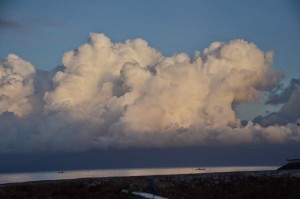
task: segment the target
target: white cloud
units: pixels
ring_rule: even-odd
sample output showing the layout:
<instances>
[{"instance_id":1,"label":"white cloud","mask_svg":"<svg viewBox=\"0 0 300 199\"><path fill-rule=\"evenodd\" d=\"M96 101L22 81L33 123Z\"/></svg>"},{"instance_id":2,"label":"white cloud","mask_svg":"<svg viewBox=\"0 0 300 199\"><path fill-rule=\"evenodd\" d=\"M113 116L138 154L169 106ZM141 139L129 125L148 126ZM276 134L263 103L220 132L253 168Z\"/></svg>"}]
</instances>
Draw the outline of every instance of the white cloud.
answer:
<instances>
[{"instance_id":1,"label":"white cloud","mask_svg":"<svg viewBox=\"0 0 300 199\"><path fill-rule=\"evenodd\" d=\"M19 116L23 116L31 112L32 106L29 98L34 92L33 77L35 73L35 69L31 63L27 62L15 55L9 54L6 60L0 62L0 114L4 112L11 112Z\"/></svg>"},{"instance_id":2,"label":"white cloud","mask_svg":"<svg viewBox=\"0 0 300 199\"><path fill-rule=\"evenodd\" d=\"M147 42L141 39L128 40L123 43L112 43L109 38L102 34L91 33L89 43L84 44L77 49L66 53L63 57L63 69L57 71L53 77L53 86L45 87L43 99L38 100L43 103L41 111L30 117L28 124L22 127L28 134L28 139L23 142L23 150L43 149L48 150L82 150L92 148L141 146L159 147L176 146L186 146L208 144L238 144L264 141L273 142L285 142L291 140L299 140L299 131L292 126L282 127L270 127L266 128L250 123L246 126L242 127L233 107L238 103L250 101L259 99L260 90L271 90L283 75L272 69L272 52L264 53L253 44L242 40L233 40L227 43L215 42L202 52L196 52L193 58L184 53L166 57L156 50L150 47ZM23 99L33 94L32 80L38 85L41 80L37 78L33 79L30 75L34 73L34 69L26 65L31 73L27 72L26 81L31 90L23 95L24 89L18 91ZM6 140L2 141L2 150L12 146L13 150L21 150L16 144L18 137L11 137L6 133ZM9 110L5 104L2 112L9 111L14 112L18 117L31 111ZM16 123L21 122L16 117ZM8 126L7 132L12 131ZM40 95L34 98L41 98Z\"/></svg>"}]
</instances>

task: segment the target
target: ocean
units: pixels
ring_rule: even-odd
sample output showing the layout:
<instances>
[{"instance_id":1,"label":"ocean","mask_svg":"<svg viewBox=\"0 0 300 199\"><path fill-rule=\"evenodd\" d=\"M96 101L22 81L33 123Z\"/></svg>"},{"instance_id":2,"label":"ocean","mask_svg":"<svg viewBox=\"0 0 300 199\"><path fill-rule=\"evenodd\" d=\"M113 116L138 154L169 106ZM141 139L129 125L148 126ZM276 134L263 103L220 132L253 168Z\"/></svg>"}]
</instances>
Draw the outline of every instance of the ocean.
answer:
<instances>
[{"instance_id":1,"label":"ocean","mask_svg":"<svg viewBox=\"0 0 300 199\"><path fill-rule=\"evenodd\" d=\"M0 184L13 183L49 180L55 180L72 179L83 178L106 177L113 177L136 176L161 175L184 174L210 173L221 172L247 171L255 171L270 170L274 170L278 168L278 166L235 166L230 167L204 167L198 168L194 167L176 168L148 168L126 169L110 169L88 170L75 170L57 171L39 172L17 173L4 173L0 174Z\"/></svg>"}]
</instances>

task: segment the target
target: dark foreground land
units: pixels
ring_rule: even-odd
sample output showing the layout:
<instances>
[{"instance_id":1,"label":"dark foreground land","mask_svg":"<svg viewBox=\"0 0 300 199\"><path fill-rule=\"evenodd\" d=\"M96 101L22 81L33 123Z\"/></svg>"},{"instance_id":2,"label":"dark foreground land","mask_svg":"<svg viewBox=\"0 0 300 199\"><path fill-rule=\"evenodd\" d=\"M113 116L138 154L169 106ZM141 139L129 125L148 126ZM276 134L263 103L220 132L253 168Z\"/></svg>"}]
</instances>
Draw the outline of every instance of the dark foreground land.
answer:
<instances>
[{"instance_id":1,"label":"dark foreground land","mask_svg":"<svg viewBox=\"0 0 300 199\"><path fill-rule=\"evenodd\" d=\"M139 198L128 194L121 193L121 189L126 189L129 193L135 191L151 193L155 192L162 197L174 199L180 198L187 199L191 198L196 199L210 199L214 198L221 199L254 199L262 198L267 199L300 199L300 170L296 171L269 171L241 172L181 175L153 176L129 177L100 178L80 179L72 180L50 181L32 182L0 185L0 199L12 198L29 199L40 198L46 199L84 198L112 199L119 198Z\"/></svg>"}]
</instances>

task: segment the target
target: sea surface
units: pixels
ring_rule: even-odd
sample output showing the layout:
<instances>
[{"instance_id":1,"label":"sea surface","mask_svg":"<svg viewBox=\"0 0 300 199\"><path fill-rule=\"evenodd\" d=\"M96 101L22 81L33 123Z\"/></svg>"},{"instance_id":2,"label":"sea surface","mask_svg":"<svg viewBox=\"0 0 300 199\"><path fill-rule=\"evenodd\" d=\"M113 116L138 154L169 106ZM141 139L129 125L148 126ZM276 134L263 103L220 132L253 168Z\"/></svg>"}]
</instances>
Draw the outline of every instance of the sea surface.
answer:
<instances>
[{"instance_id":1,"label":"sea surface","mask_svg":"<svg viewBox=\"0 0 300 199\"><path fill-rule=\"evenodd\" d=\"M180 168L149 168L127 169L111 169L89 170L76 170L58 171L40 172L18 173L7 173L0 174L0 184L13 183L34 181L53 180L73 179L80 178L108 177L113 177L136 176L159 175L185 174L209 173L222 172L247 171L255 171L272 170L276 170L279 166L239 166L237 167L204 167L198 168L194 167Z\"/></svg>"}]
</instances>

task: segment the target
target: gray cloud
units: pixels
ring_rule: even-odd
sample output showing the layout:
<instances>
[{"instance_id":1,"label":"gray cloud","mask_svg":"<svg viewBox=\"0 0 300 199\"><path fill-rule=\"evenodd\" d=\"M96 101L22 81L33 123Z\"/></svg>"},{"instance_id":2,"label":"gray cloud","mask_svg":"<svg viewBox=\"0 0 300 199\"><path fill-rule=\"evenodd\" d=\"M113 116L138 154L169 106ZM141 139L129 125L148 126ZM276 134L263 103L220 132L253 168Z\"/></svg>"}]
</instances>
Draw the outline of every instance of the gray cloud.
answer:
<instances>
[{"instance_id":1,"label":"gray cloud","mask_svg":"<svg viewBox=\"0 0 300 199\"><path fill-rule=\"evenodd\" d=\"M283 84L279 84L276 89L273 90L270 95L267 101L266 102L267 104L276 105L282 105L279 111L277 112L273 112L265 116L260 116L256 117L253 121L262 125L262 126L281 125L285 125L289 123L297 123L297 122L300 118L300 80L298 79L292 79L289 84L284 89Z\"/></svg>"},{"instance_id":2,"label":"gray cloud","mask_svg":"<svg viewBox=\"0 0 300 199\"><path fill-rule=\"evenodd\" d=\"M300 79L297 79L293 78L290 82L288 86L284 88L284 86L282 83L277 86L270 94L266 102L266 104L276 105L285 103L286 102L289 100L294 92L300 89Z\"/></svg>"}]
</instances>

